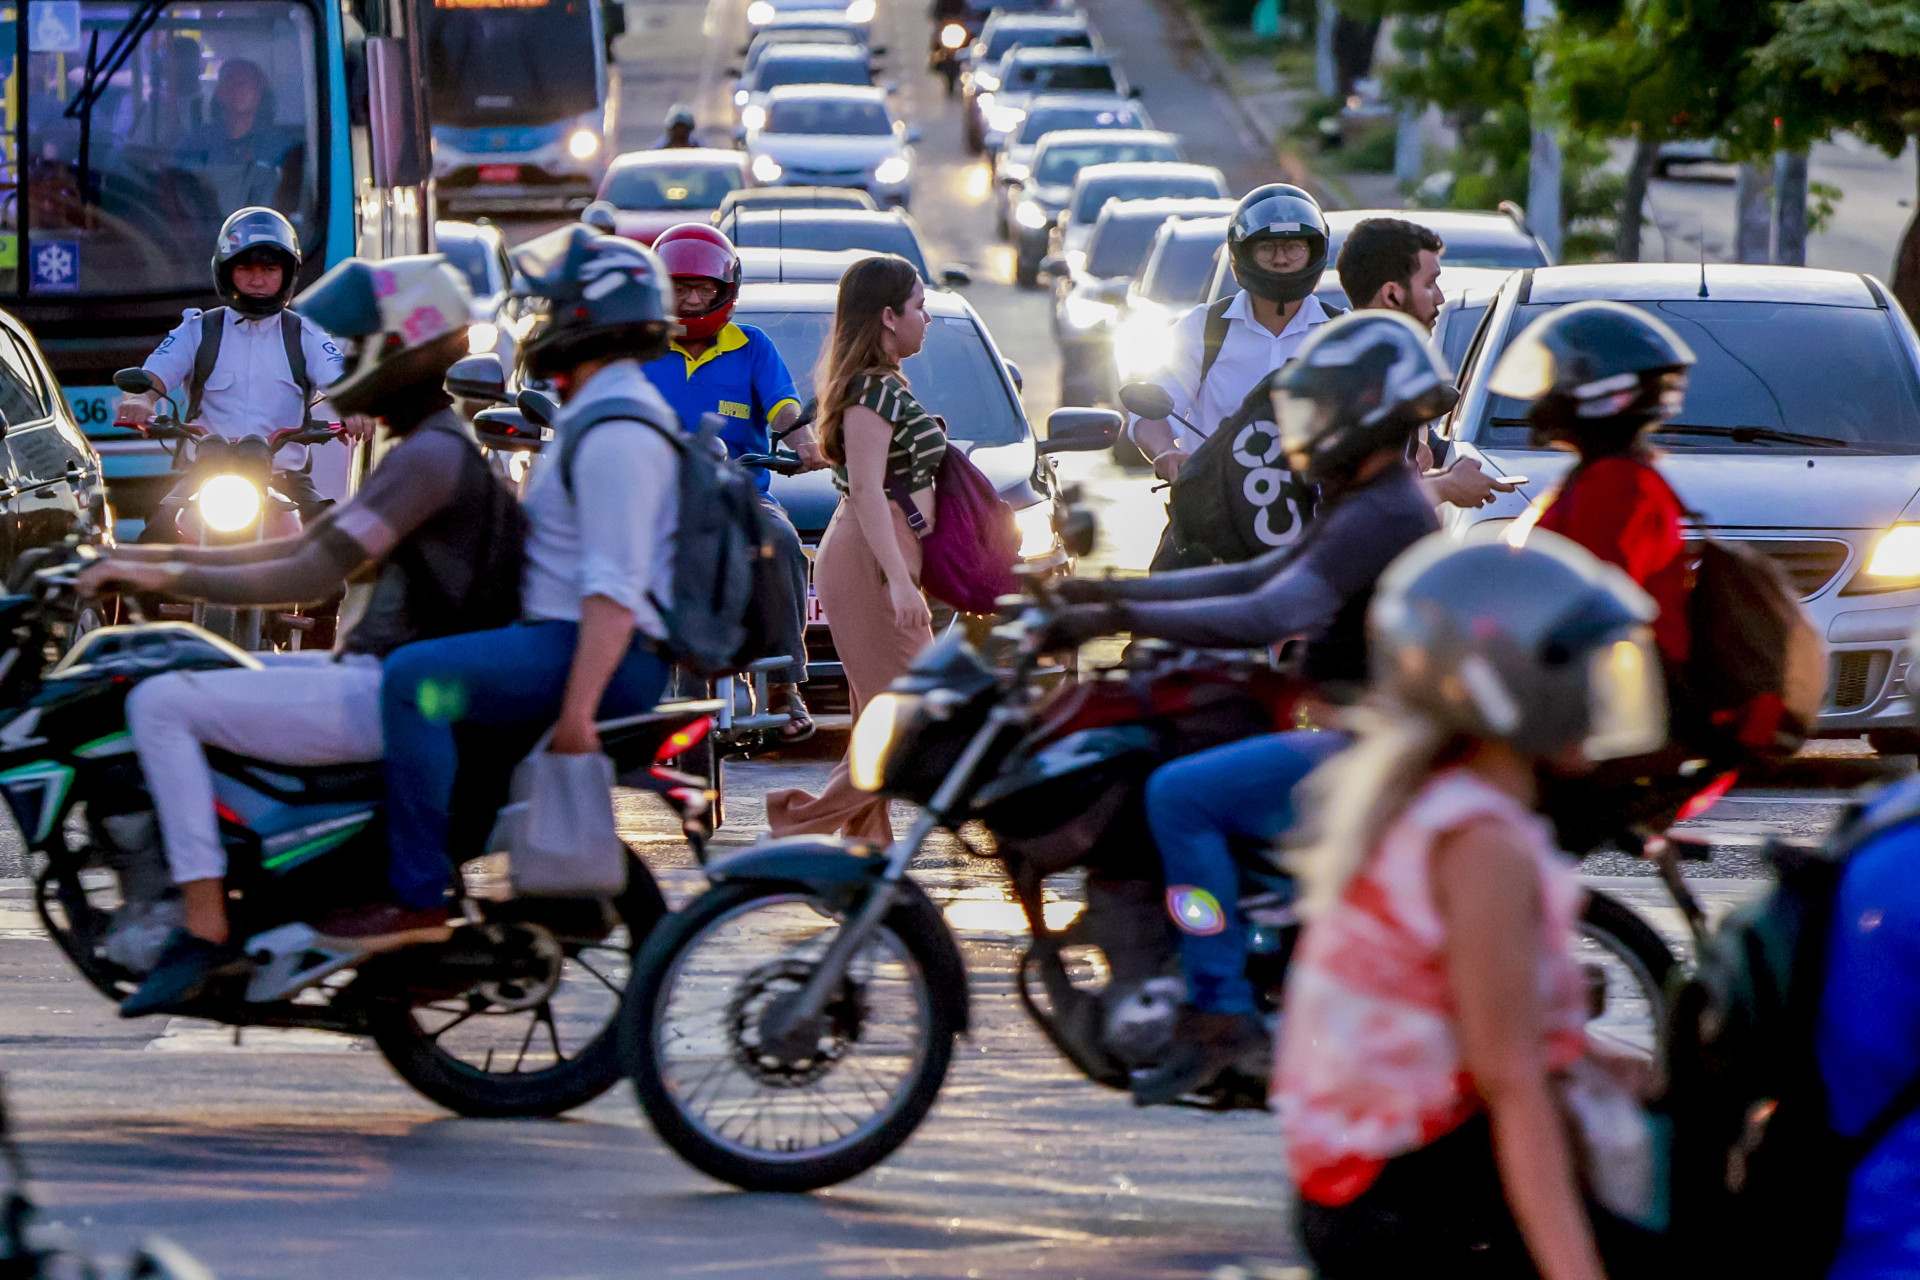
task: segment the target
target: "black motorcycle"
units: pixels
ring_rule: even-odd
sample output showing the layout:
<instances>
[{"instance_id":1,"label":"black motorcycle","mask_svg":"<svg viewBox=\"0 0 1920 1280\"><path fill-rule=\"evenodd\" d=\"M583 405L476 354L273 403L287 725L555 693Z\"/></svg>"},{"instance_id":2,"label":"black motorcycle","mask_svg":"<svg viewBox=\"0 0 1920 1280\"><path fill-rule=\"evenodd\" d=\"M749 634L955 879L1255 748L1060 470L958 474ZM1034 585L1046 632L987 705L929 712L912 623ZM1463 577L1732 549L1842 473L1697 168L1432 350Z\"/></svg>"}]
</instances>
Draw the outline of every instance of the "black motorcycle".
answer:
<instances>
[{"instance_id":1,"label":"black motorcycle","mask_svg":"<svg viewBox=\"0 0 1920 1280\"><path fill-rule=\"evenodd\" d=\"M1165 1055L1184 990L1157 851L1141 805L1144 780L1162 762L1290 724L1302 688L1263 662L1137 644L1127 664L1046 690L1037 677L1051 610L1045 582L1033 582L1036 599L1001 635L1019 646L1011 671L993 671L957 636L939 640L861 714L848 753L857 786L923 806L915 826L890 847L813 835L769 841L709 866L712 887L658 929L641 954L622 1021L622 1051L649 1121L683 1159L713 1176L750 1190L809 1190L850 1178L882 1160L912 1134L934 1103L968 1012L965 964L942 912L905 873L936 830L953 831L974 854L1001 859L1033 940L1017 965L1017 991L1028 1014L1069 1061L1092 1081L1121 1090ZM1582 923L1582 959L1592 980L1596 1018L1608 1009L1631 1043L1656 1053L1664 982L1676 962L1656 933L1618 901L1594 893ZM1299 928L1290 881L1261 847L1238 848L1249 979L1272 1016ZM1246 1064L1188 1102L1211 1108L1264 1107L1266 1064ZM983 847L969 834L975 821L993 841ZM1068 534L1083 549L1092 536L1086 526Z\"/></svg>"},{"instance_id":2,"label":"black motorcycle","mask_svg":"<svg viewBox=\"0 0 1920 1280\"><path fill-rule=\"evenodd\" d=\"M384 781L379 763L314 766L273 764L209 748L234 928L246 961L180 1013L239 1027L300 1027L369 1037L407 1082L441 1105L469 1116L549 1116L580 1106L619 1078L614 1022L632 956L666 910L655 878L629 851L625 891L606 899L515 899L488 848L512 763L533 745L493 735L477 751L463 751L451 842L463 871L452 939L368 957L333 948L312 926L329 911L385 897ZM187 622L140 622L91 630L70 645L83 550L65 547L16 575L16 592L0 600L0 791L27 841L35 907L50 937L101 995L118 1002L136 988L180 917L146 784L126 728L124 699L139 681L162 672L254 667L259 659ZM717 703L678 703L598 726L621 783L658 794L678 815L697 856L704 858L711 798L702 780L665 767L706 733Z\"/></svg>"}]
</instances>

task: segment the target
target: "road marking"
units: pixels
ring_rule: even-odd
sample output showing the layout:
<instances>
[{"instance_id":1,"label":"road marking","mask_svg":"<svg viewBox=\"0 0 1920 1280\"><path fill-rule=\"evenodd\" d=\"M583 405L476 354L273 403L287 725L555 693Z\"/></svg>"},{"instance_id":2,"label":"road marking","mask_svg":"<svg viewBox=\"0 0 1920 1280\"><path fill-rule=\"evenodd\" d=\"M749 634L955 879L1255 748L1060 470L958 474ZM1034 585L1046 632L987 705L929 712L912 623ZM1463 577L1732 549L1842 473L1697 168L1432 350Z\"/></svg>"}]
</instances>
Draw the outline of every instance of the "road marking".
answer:
<instances>
[{"instance_id":1,"label":"road marking","mask_svg":"<svg viewBox=\"0 0 1920 1280\"><path fill-rule=\"evenodd\" d=\"M250 1053L254 1054L354 1052L369 1048L369 1043L354 1037L314 1029L253 1027L237 1029L205 1020L171 1017L162 1035L146 1044L146 1051L198 1053Z\"/></svg>"}]
</instances>

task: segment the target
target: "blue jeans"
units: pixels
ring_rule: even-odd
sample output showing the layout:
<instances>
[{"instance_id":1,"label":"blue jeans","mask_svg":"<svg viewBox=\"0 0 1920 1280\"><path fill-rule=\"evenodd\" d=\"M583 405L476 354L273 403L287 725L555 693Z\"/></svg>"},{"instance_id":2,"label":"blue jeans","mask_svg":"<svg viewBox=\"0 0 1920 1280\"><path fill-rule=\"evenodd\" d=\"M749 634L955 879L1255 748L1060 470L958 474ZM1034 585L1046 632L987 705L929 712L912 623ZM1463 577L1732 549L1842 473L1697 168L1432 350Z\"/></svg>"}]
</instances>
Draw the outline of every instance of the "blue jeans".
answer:
<instances>
[{"instance_id":1,"label":"blue jeans","mask_svg":"<svg viewBox=\"0 0 1920 1280\"><path fill-rule=\"evenodd\" d=\"M447 841L457 768L455 724L512 730L543 730L557 718L576 647L578 624L560 621L539 621L414 643L396 650L385 661L381 699L391 884L403 903L419 909L442 904L454 877ZM666 679L667 666L638 636L609 682L598 711L605 718L643 713L656 706Z\"/></svg>"},{"instance_id":2,"label":"blue jeans","mask_svg":"<svg viewBox=\"0 0 1920 1280\"><path fill-rule=\"evenodd\" d=\"M1347 734L1299 731L1264 736L1200 752L1161 767L1148 780L1146 794L1148 820L1162 857L1170 913L1179 929L1189 1004L1204 1012L1254 1013L1253 991L1245 976L1246 938L1238 910L1239 873L1229 842L1234 837L1271 842L1293 824L1292 790L1313 768L1348 744Z\"/></svg>"}]
</instances>

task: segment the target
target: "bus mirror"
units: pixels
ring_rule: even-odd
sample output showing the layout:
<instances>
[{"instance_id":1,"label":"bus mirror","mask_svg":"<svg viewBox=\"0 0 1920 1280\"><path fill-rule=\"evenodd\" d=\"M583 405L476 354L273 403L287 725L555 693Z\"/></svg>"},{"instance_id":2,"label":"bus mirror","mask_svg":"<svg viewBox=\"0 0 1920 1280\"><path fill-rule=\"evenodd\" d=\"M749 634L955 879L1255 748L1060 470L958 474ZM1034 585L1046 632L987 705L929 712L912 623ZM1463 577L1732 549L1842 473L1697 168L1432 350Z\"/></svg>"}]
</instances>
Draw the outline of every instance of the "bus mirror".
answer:
<instances>
[{"instance_id":1,"label":"bus mirror","mask_svg":"<svg viewBox=\"0 0 1920 1280\"><path fill-rule=\"evenodd\" d=\"M365 42L370 147L374 185L382 187L412 186L427 182L431 176L431 144L421 78L409 64L409 49L405 42L388 36L369 36Z\"/></svg>"}]
</instances>

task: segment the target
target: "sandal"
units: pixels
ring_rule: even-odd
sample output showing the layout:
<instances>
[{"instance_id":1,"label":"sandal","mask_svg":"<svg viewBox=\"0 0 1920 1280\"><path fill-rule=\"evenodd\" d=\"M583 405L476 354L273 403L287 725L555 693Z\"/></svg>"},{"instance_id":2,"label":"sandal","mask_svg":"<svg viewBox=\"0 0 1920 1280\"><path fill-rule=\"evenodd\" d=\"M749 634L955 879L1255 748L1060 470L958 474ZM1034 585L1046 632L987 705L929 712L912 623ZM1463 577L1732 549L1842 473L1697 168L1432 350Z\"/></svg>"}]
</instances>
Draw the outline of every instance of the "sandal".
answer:
<instances>
[{"instance_id":1,"label":"sandal","mask_svg":"<svg viewBox=\"0 0 1920 1280\"><path fill-rule=\"evenodd\" d=\"M781 745L795 745L807 741L815 735L817 728L797 686L788 685L786 708L790 717L789 722L777 731L777 738Z\"/></svg>"}]
</instances>

